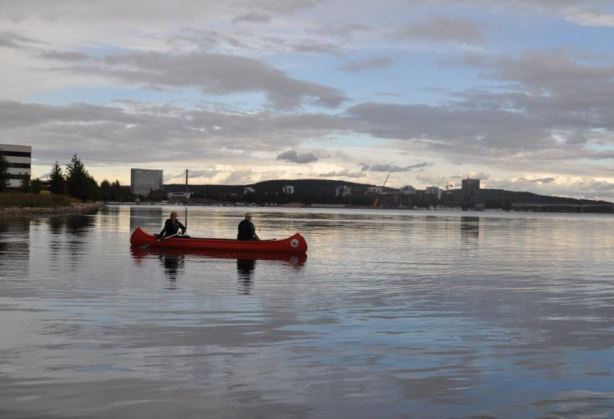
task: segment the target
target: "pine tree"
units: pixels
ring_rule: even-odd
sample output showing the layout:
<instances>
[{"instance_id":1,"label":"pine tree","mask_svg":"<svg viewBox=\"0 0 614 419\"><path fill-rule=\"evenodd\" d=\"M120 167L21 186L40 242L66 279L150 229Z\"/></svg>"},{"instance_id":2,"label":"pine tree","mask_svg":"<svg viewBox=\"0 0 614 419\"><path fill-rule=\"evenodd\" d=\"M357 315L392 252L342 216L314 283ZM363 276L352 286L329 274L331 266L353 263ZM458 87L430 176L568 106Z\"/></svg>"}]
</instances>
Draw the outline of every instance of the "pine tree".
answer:
<instances>
[{"instance_id":1,"label":"pine tree","mask_svg":"<svg viewBox=\"0 0 614 419\"><path fill-rule=\"evenodd\" d=\"M62 170L57 161L56 161L50 173L49 178L49 189L51 193L58 194L66 194L67 192L66 185L66 181L63 174Z\"/></svg>"},{"instance_id":2,"label":"pine tree","mask_svg":"<svg viewBox=\"0 0 614 419\"><path fill-rule=\"evenodd\" d=\"M99 196L99 188L96 182L93 178L87 171L84 165L75 153L67 167L67 171L66 184L69 195L82 200L96 200Z\"/></svg>"},{"instance_id":3,"label":"pine tree","mask_svg":"<svg viewBox=\"0 0 614 419\"><path fill-rule=\"evenodd\" d=\"M105 179L101 182L100 187L100 195L102 200L105 201L109 201L113 200L111 185L109 181Z\"/></svg>"}]
</instances>

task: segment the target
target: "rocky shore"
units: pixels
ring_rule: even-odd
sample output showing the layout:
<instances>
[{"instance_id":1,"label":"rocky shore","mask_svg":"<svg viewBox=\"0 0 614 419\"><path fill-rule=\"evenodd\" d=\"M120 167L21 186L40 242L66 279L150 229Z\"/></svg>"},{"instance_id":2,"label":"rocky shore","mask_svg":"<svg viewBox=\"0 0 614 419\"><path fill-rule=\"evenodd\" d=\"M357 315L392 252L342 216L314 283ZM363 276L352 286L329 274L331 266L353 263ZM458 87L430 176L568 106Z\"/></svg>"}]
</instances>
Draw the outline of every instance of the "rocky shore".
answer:
<instances>
[{"instance_id":1,"label":"rocky shore","mask_svg":"<svg viewBox=\"0 0 614 419\"><path fill-rule=\"evenodd\" d=\"M92 203L74 203L69 206L49 207L10 207L0 208L0 216L14 216L45 215L68 215L92 212L105 205L101 202L94 202Z\"/></svg>"}]
</instances>

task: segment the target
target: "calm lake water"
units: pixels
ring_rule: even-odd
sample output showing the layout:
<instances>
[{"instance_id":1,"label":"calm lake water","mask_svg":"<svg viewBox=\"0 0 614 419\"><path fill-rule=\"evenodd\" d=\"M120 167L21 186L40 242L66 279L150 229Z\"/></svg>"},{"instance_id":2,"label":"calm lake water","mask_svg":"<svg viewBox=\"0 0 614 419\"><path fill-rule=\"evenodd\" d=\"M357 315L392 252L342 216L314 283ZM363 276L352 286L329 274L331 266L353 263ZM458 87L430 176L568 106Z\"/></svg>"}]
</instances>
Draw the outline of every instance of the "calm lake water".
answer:
<instances>
[{"instance_id":1,"label":"calm lake water","mask_svg":"<svg viewBox=\"0 0 614 419\"><path fill-rule=\"evenodd\" d=\"M246 260L216 258L198 254L164 254L129 250L129 231L139 225L158 231L171 208L139 207L110 207L88 216L0 220L0 418L282 418L529 417L612 417L614 410L614 216L453 212L253 209L260 237L285 237L299 230L309 243L308 259ZM193 236L234 237L242 209L189 208L188 230Z\"/></svg>"}]
</instances>

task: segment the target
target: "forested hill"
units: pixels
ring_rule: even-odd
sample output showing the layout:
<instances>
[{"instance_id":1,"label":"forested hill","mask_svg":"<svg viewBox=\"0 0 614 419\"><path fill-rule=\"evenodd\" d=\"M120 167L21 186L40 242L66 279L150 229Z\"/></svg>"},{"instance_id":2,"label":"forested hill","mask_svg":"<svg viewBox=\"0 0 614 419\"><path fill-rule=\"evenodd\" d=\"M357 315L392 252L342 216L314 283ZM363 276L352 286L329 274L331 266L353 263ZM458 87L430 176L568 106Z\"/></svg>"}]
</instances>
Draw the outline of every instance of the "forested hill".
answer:
<instances>
[{"instance_id":1,"label":"forested hill","mask_svg":"<svg viewBox=\"0 0 614 419\"><path fill-rule=\"evenodd\" d=\"M351 187L353 196L357 199L356 203L360 203L358 197L366 192L368 188L376 185L349 182L338 180L308 179L300 179L298 180L271 180L243 185L190 185L189 190L197 197L205 197L222 200L242 200L245 195L247 187L254 188L257 198L280 194L284 186L290 185L294 187L293 200L299 202L328 203L336 201L336 188L343 185ZM514 204L529 205L535 204L556 205L612 205L612 203L599 200L579 199L564 197L541 195L529 192L518 192L499 189L481 189L477 198L478 205L487 207L491 204L501 204L507 202ZM462 200L460 188L447 191L448 199L443 198L440 204L445 205L459 204ZM185 191L187 186L179 184L172 184L164 186L165 192L172 192ZM365 198L365 204L369 205L374 201ZM384 188L386 192L393 192L394 188Z\"/></svg>"},{"instance_id":2,"label":"forested hill","mask_svg":"<svg viewBox=\"0 0 614 419\"><path fill-rule=\"evenodd\" d=\"M561 205L612 205L612 203L610 202L599 200L579 199L564 197L541 195L529 192L518 192L499 189L481 189L478 198L478 202L484 203L489 202L503 202L508 201L517 204L538 204Z\"/></svg>"}]
</instances>

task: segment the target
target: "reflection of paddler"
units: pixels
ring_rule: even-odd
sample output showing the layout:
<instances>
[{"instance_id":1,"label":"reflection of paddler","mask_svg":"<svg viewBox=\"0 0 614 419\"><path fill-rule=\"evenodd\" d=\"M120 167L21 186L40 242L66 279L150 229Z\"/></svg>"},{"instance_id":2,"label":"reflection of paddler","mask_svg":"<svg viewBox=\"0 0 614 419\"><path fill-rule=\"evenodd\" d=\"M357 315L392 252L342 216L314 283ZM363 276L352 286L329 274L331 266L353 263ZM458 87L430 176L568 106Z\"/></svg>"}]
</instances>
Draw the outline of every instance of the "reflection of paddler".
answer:
<instances>
[{"instance_id":1,"label":"reflection of paddler","mask_svg":"<svg viewBox=\"0 0 614 419\"><path fill-rule=\"evenodd\" d=\"M161 254L161 258L164 268L165 273L171 281L175 281L177 278L179 270L183 264L184 258L183 256L167 254Z\"/></svg>"},{"instance_id":2,"label":"reflection of paddler","mask_svg":"<svg viewBox=\"0 0 614 419\"><path fill-rule=\"evenodd\" d=\"M249 276L255 268L255 260L248 260L238 259L237 262L237 271L242 274Z\"/></svg>"},{"instance_id":3,"label":"reflection of paddler","mask_svg":"<svg viewBox=\"0 0 614 419\"><path fill-rule=\"evenodd\" d=\"M245 214L245 219L239 223L238 227L238 231L237 240L261 240L258 236L255 231L256 230L254 225L251 221L253 215L249 212Z\"/></svg>"},{"instance_id":4,"label":"reflection of paddler","mask_svg":"<svg viewBox=\"0 0 614 419\"><path fill-rule=\"evenodd\" d=\"M237 267L238 277L239 283L242 289L239 292L242 294L250 294L252 283L252 275L255 268L256 261L252 259L237 259Z\"/></svg>"}]
</instances>

